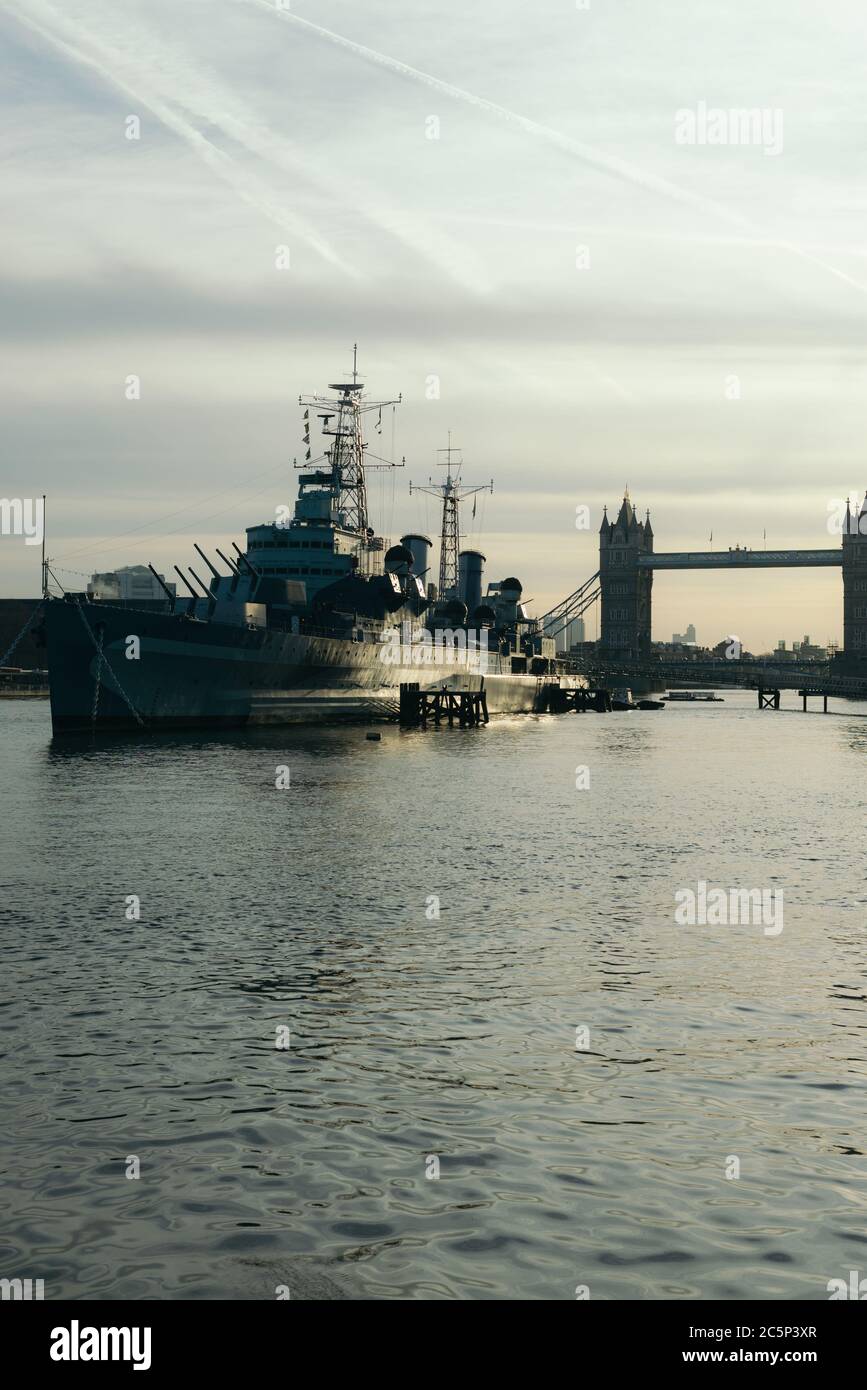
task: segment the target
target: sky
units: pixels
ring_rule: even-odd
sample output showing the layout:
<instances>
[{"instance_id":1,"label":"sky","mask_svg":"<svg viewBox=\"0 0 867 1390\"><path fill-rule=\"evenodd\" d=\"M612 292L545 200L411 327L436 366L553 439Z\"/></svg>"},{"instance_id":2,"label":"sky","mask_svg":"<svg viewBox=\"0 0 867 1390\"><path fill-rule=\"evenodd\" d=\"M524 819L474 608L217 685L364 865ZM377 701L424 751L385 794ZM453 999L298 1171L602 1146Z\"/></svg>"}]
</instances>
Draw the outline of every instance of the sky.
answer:
<instances>
[{"instance_id":1,"label":"sky","mask_svg":"<svg viewBox=\"0 0 867 1390\"><path fill-rule=\"evenodd\" d=\"M375 397L403 397L375 446L406 466L370 476L372 520L386 536L439 528L435 502L408 489L434 475L450 429L469 483L495 482L466 523L466 542L485 551L488 579L516 573L540 613L596 570L602 505L616 508L626 486L641 515L649 507L657 548L829 547L828 509L866 489L864 330L867 289L863 6L855 1L755 0L735 7L699 0L453 0L419 8L370 0L63 0L0 0L0 152L4 206L0 235L0 396L4 497L48 496L47 545L65 587L82 588L93 570L150 561L165 572L194 561L193 541L223 548L294 499L302 447L298 396L345 377L358 341L361 375ZM656 574L653 637L666 640L692 622L706 645L734 632L754 651L807 635L820 642L842 637L841 573L831 570ZM0 597L39 592L39 549L0 536ZM748 131L726 114L740 109L765 113ZM589 507L590 529L576 529L576 508Z\"/></svg>"}]
</instances>

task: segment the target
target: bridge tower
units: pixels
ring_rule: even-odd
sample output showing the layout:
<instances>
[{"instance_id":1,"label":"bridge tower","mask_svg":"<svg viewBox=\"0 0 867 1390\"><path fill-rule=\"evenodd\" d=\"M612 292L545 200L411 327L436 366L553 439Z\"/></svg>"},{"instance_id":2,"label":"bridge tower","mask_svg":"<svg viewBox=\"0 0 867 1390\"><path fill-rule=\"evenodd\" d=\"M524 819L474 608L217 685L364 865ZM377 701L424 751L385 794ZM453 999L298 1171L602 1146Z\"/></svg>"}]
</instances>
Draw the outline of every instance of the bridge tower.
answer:
<instances>
[{"instance_id":1,"label":"bridge tower","mask_svg":"<svg viewBox=\"0 0 867 1390\"><path fill-rule=\"evenodd\" d=\"M858 514L850 512L848 500L842 538L842 567L844 606L844 627L843 658L847 666L856 669L867 668L867 492Z\"/></svg>"},{"instance_id":2,"label":"bridge tower","mask_svg":"<svg viewBox=\"0 0 867 1390\"><path fill-rule=\"evenodd\" d=\"M600 573L601 608L600 647L610 654L624 657L645 658L650 655L652 570L638 567L639 554L653 552L653 534L648 511L645 522L638 521L627 488L616 521L608 521L606 508L599 535L600 543L599 567Z\"/></svg>"}]
</instances>

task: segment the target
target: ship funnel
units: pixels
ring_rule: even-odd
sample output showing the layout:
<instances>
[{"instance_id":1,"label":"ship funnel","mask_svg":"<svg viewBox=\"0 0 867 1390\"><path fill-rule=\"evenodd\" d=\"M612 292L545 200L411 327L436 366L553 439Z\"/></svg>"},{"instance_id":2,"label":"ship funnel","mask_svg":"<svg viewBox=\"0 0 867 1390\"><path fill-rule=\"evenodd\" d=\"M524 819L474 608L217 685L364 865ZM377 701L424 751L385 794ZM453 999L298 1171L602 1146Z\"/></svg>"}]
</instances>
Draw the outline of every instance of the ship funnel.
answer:
<instances>
[{"instance_id":1,"label":"ship funnel","mask_svg":"<svg viewBox=\"0 0 867 1390\"><path fill-rule=\"evenodd\" d=\"M411 533L401 537L401 545L411 551L413 558L413 574L426 585L430 580L430 554L432 546L432 540L425 535Z\"/></svg>"},{"instance_id":2,"label":"ship funnel","mask_svg":"<svg viewBox=\"0 0 867 1390\"><path fill-rule=\"evenodd\" d=\"M459 583L460 595L471 614L481 605L483 573L484 565L486 558L482 553L476 550L463 550L459 556Z\"/></svg>"}]
</instances>

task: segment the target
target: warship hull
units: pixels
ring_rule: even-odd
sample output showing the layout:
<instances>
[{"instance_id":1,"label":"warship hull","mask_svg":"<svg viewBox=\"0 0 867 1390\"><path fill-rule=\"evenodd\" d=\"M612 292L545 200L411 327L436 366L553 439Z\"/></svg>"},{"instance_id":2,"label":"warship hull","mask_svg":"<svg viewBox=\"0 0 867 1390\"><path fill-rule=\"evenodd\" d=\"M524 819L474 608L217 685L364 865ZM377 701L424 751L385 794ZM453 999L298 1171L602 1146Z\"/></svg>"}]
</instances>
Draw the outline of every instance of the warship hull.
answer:
<instances>
[{"instance_id":1,"label":"warship hull","mask_svg":"<svg viewBox=\"0 0 867 1390\"><path fill-rule=\"evenodd\" d=\"M453 660L392 663L390 650L376 641L348 641L345 637L236 626L126 608L55 600L47 603L45 617L53 733L59 735L99 732L222 728L396 718L399 710L399 689L402 682L418 682L421 689L485 690L490 714L530 713L540 708L540 688L554 677L515 672L510 657L488 652L481 671L478 653L455 652ZM566 689L585 684L582 677L561 675L560 682Z\"/></svg>"}]
</instances>

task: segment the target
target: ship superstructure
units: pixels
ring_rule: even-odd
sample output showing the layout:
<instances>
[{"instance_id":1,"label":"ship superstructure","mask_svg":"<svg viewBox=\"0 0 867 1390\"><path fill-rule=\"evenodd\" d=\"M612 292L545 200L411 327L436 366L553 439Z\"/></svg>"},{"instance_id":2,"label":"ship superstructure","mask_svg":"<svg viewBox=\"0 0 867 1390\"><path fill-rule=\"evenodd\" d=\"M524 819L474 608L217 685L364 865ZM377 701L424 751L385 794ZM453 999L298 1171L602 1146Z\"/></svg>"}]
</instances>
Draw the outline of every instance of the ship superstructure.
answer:
<instances>
[{"instance_id":1,"label":"ship superstructure","mask_svg":"<svg viewBox=\"0 0 867 1390\"><path fill-rule=\"evenodd\" d=\"M364 397L364 386L357 376L357 344L353 351L352 381L330 384L328 396L316 394L298 397L303 410L305 457L299 479L299 495L290 519L285 508L278 508L275 521L247 528L247 558L262 574L287 577L304 586L307 601L314 600L318 592L336 579L355 573L366 576L382 573L387 541L376 534L369 521L366 474L369 469L404 466L371 453L362 428L365 416L376 415L380 430L383 410L401 403L399 396L393 400L371 400ZM311 444L316 419L328 446L314 455Z\"/></svg>"}]
</instances>

